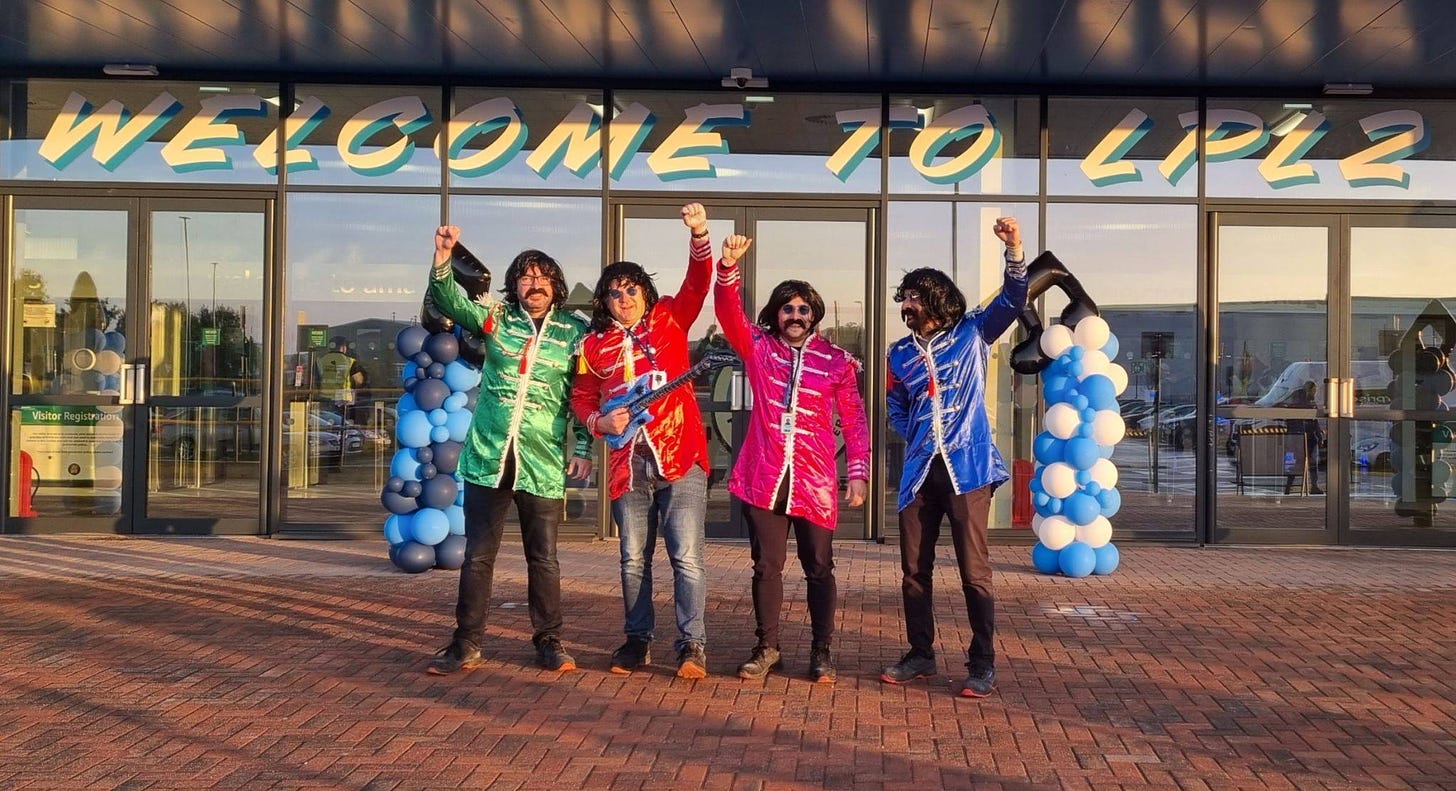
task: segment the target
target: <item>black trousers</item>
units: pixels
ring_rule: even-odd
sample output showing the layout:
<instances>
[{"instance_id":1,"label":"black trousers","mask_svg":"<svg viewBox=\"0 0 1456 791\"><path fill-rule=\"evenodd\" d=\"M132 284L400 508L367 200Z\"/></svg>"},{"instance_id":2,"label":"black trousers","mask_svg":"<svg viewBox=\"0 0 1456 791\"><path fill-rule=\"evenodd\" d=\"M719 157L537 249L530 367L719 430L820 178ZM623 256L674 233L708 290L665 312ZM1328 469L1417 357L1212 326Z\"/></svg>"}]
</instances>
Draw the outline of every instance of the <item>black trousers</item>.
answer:
<instances>
[{"instance_id":1,"label":"black trousers","mask_svg":"<svg viewBox=\"0 0 1456 791\"><path fill-rule=\"evenodd\" d=\"M548 637L559 637L562 624L559 564L556 553L557 535L563 507L561 500L541 497L513 489L515 473L513 456L507 463L506 473L495 488L466 483L464 507L466 538L465 560L461 572L456 612L457 624L454 639L481 646L490 601L494 566L502 538L509 506L514 501L518 513L528 574L528 605L536 645Z\"/></svg>"},{"instance_id":2,"label":"black trousers","mask_svg":"<svg viewBox=\"0 0 1456 791\"><path fill-rule=\"evenodd\" d=\"M924 483L913 501L899 515L900 539L903 578L902 589L908 641L912 648L932 657L935 635L932 577L936 546L943 517L949 517L954 548L973 635L968 654L971 666L978 668L994 666L994 629L995 603L987 535L987 524L992 487L988 485L957 496L942 457L936 456Z\"/></svg>"},{"instance_id":3,"label":"black trousers","mask_svg":"<svg viewBox=\"0 0 1456 791\"><path fill-rule=\"evenodd\" d=\"M753 568L752 591L759 643L778 648L783 592L782 574L786 559L788 533L792 526L796 540L797 553L807 581L807 594L814 645L828 646L833 636L837 593L832 554L832 531L803 519L745 504L745 515L748 522Z\"/></svg>"}]
</instances>

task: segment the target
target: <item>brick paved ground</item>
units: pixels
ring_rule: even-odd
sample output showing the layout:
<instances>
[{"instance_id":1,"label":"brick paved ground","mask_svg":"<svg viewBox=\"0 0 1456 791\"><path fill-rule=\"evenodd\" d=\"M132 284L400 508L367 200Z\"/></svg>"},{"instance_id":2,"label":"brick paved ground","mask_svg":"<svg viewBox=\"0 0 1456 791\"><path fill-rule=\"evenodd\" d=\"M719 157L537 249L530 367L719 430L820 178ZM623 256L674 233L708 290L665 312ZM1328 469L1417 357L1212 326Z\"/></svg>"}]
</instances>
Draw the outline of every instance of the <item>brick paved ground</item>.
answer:
<instances>
[{"instance_id":1,"label":"brick paved ground","mask_svg":"<svg viewBox=\"0 0 1456 791\"><path fill-rule=\"evenodd\" d=\"M1028 574L1024 548L996 547L1001 634L1000 693L984 703L957 699L946 680L892 688L877 681L878 670L902 652L896 551L855 541L837 545L842 596L837 687L801 681L807 653L802 580L789 574L786 643L790 674L751 684L729 675L753 642L746 545L710 546L710 679L675 680L667 663L627 678L604 672L621 623L613 544L575 544L562 547L569 643L585 670L557 678L532 667L519 546L504 547L485 667L461 678L438 679L420 671L451 629L456 574L440 571L412 577L389 570L381 542L305 542L246 539L157 540L8 538L0 550L0 788L785 788L789 787L1010 788L1454 788L1456 772L1456 552L1126 547L1123 568L1109 578L1066 580ZM939 593L943 671L957 676L968 635L957 588L946 583ZM659 621L670 628L670 603L659 596Z\"/></svg>"}]
</instances>

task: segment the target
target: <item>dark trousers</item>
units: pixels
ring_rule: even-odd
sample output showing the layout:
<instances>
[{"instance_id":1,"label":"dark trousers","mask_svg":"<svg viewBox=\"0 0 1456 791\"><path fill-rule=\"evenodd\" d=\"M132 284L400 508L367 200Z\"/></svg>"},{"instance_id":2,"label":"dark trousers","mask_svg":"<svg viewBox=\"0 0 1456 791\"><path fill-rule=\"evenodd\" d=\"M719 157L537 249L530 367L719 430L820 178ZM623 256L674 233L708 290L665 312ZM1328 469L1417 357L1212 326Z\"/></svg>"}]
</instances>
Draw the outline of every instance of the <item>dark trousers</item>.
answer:
<instances>
[{"instance_id":1,"label":"dark trousers","mask_svg":"<svg viewBox=\"0 0 1456 791\"><path fill-rule=\"evenodd\" d=\"M456 613L457 623L454 639L481 645L491 594L494 565L502 539L508 506L514 501L519 518L528 574L528 604L536 645L548 637L559 637L562 623L559 567L556 551L558 529L562 514L562 501L514 490L514 462L511 458L499 486L490 488L466 482L464 508L466 539L465 560L461 572Z\"/></svg>"},{"instance_id":2,"label":"dark trousers","mask_svg":"<svg viewBox=\"0 0 1456 791\"><path fill-rule=\"evenodd\" d=\"M932 656L935 636L932 573L942 517L949 516L955 553L973 635L969 653L970 664L977 668L994 666L995 654L993 645L995 604L988 547L987 524L992 488L988 485L963 494L956 494L943 459L937 455L924 483L911 503L899 515L903 581L902 588L908 640L912 648L927 656Z\"/></svg>"},{"instance_id":3,"label":"dark trousers","mask_svg":"<svg viewBox=\"0 0 1456 791\"><path fill-rule=\"evenodd\" d=\"M753 564L752 591L759 643L778 648L783 592L782 574L786 559L788 535L791 525L795 535L798 557L807 581L807 596L814 644L828 647L833 635L837 593L832 554L832 531L803 519L751 506L745 504Z\"/></svg>"}]
</instances>

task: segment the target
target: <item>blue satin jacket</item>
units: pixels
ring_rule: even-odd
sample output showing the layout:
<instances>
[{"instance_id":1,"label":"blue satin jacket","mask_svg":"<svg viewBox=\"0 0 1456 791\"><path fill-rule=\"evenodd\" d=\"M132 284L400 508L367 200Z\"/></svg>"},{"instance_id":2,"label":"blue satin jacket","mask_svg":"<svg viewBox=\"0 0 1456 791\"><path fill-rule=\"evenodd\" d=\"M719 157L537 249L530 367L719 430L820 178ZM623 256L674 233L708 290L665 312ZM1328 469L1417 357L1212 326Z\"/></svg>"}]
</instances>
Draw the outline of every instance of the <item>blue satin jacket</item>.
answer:
<instances>
[{"instance_id":1,"label":"blue satin jacket","mask_svg":"<svg viewBox=\"0 0 1456 791\"><path fill-rule=\"evenodd\" d=\"M1027 282L1024 263L1007 267L1002 292L986 307L970 311L953 325L935 334L927 344L910 335L894 343L888 351L888 415L892 426L907 441L899 491L898 510L904 510L913 500L927 476L936 454L944 456L957 494L966 493L986 485L998 486L1010 477L995 444L985 405L986 370L990 345L1015 322L1027 299Z\"/></svg>"}]
</instances>

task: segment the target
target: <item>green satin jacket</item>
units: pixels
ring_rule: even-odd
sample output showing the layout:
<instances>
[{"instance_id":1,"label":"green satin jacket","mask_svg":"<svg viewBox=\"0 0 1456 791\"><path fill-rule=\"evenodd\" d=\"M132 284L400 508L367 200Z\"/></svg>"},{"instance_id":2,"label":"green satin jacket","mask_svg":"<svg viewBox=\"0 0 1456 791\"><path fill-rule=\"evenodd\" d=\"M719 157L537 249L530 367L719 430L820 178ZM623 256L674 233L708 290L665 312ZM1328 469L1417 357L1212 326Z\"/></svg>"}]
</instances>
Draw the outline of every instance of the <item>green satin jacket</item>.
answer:
<instances>
[{"instance_id":1,"label":"green satin jacket","mask_svg":"<svg viewBox=\"0 0 1456 791\"><path fill-rule=\"evenodd\" d=\"M437 310L480 337L484 351L481 386L459 467L463 479L470 483L495 488L506 470L505 448L514 447L516 463L515 489L545 498L564 498L567 436L569 426L574 436L572 453L577 457L591 458L591 434L572 417L569 398L578 341L588 325L581 319L553 308L546 316L539 331L521 306L496 301L488 307L470 300L454 282L449 268L439 277L433 268L428 290Z\"/></svg>"}]
</instances>

